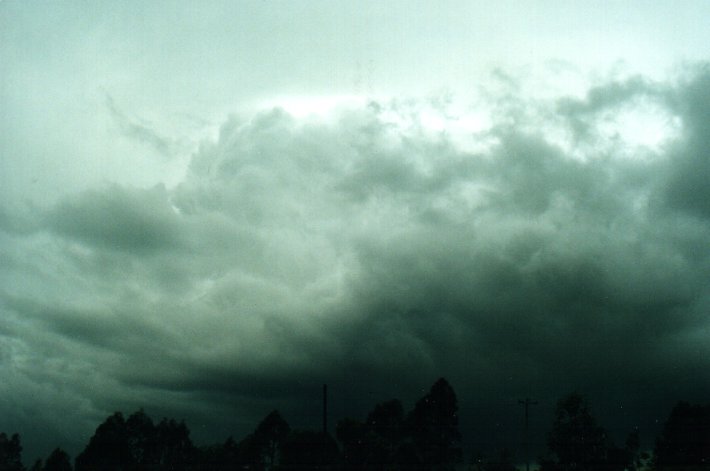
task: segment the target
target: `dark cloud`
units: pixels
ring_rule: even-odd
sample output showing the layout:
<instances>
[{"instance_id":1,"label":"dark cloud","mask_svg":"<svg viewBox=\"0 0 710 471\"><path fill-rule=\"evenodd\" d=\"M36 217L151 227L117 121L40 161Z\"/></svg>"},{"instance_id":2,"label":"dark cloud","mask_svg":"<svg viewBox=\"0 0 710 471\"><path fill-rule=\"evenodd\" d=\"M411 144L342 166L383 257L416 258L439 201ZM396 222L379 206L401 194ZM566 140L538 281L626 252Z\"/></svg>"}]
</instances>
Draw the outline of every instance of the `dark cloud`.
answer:
<instances>
[{"instance_id":1,"label":"dark cloud","mask_svg":"<svg viewBox=\"0 0 710 471\"><path fill-rule=\"evenodd\" d=\"M710 193L707 182L710 177L710 118L710 93L707 89L710 85L710 75L705 67L700 75L674 94L676 108L681 117L686 128L686 133L683 139L676 148L671 170L668 180L667 197L671 206L675 209L685 210L705 219L710 218Z\"/></svg>"},{"instance_id":2,"label":"dark cloud","mask_svg":"<svg viewBox=\"0 0 710 471\"><path fill-rule=\"evenodd\" d=\"M558 106L560 112L576 115L583 114L593 114L611 108L622 106L640 95L657 95L661 90L643 77L636 76L631 78L620 81L614 81L595 86L589 89L583 99L567 98L561 99Z\"/></svg>"},{"instance_id":3,"label":"dark cloud","mask_svg":"<svg viewBox=\"0 0 710 471\"><path fill-rule=\"evenodd\" d=\"M119 109L110 95L106 94L105 101L108 110L124 136L130 139L151 147L161 155L168 157L174 152L175 145L172 141L163 136L149 125L141 122L137 120L133 120L128 117Z\"/></svg>"},{"instance_id":4,"label":"dark cloud","mask_svg":"<svg viewBox=\"0 0 710 471\"><path fill-rule=\"evenodd\" d=\"M280 407L297 426L317 425L319 385L326 381L332 386L334 414L362 414L377 401L399 395L409 404L438 377L447 376L459 393L467 441L514 441L517 399L532 394L541 402L536 432L541 434L552 402L573 388L589 392L601 409L626 405L628 413L606 416L615 432L639 424L651 441L657 412L677 398L699 399L710 390L706 377L710 260L706 242L710 234L703 176L707 176L708 75L704 68L683 83L650 85L643 77L600 85L581 100L561 100L553 118L532 101L526 116L498 120L491 129L465 131L464 137L428 127L415 119L421 109L444 111L445 102L378 103L300 120L277 108L248 120L230 119L217 139L197 151L184 181L175 188L130 189L114 185L70 196L36 218L47 231L18 231L7 215L0 219L13 244L27 248L26 285L10 285L1 293L4 318L0 332L15 348L2 350L3 371L12 379L3 392L17 402L37 380L46 385L42 398L72 382L67 393L39 405L72 406L84 423L114 409L153 408L206 426L197 438L221 440L217 432L243 433L272 407ZM596 130L611 110L637 110L639 96L682 121L680 136L672 133L652 152L620 134L610 139L595 131L579 135L579 123ZM474 150L460 139L488 143ZM508 432L490 432L497 424L507 424ZM3 269L3 277L11 276L20 264Z\"/></svg>"},{"instance_id":5,"label":"dark cloud","mask_svg":"<svg viewBox=\"0 0 710 471\"><path fill-rule=\"evenodd\" d=\"M115 185L104 190L89 191L64 200L53 208L46 216L48 227L57 234L77 240L90 246L131 252L146 253L158 250L168 250L180 245L180 235L177 225L177 217L168 200L168 195L163 187L158 187L148 190L129 190Z\"/></svg>"}]
</instances>

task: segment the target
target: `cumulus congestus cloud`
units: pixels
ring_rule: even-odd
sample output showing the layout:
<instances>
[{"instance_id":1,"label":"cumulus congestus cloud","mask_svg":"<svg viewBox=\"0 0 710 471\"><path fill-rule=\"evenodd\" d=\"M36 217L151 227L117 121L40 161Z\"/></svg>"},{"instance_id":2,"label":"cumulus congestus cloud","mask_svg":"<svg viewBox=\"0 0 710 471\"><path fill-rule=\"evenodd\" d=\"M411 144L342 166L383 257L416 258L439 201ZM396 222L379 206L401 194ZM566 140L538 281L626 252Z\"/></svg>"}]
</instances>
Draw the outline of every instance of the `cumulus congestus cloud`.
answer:
<instances>
[{"instance_id":1,"label":"cumulus congestus cloud","mask_svg":"<svg viewBox=\"0 0 710 471\"><path fill-rule=\"evenodd\" d=\"M334 110L328 116L297 118L279 108L225 123L217 138L199 148L181 185L143 189L113 185L75 194L30 217L1 212L3 279L2 303L3 373L12 380L4 385L2 408L9 412L28 383L51 403L51 388L59 384L67 393L56 399L87 417L138 404L233 425L277 404L301 418L307 417L312 384L329 382L357 406L426 386L439 375L446 375L461 393L463 403L493 404L531 389L547 399L577 387L627 398L646 390L649 402L707 393L709 384L698 374L707 369L709 238L707 182L708 72L702 68L689 79L672 84L637 79L600 84L585 96L527 103L525 116L496 102L491 109L512 114L492 117L490 126L461 131L450 116L435 127L421 118L424 109L446 115L445 104L418 101L373 103ZM626 131L624 118L668 123L667 134L648 142Z\"/></svg>"}]
</instances>

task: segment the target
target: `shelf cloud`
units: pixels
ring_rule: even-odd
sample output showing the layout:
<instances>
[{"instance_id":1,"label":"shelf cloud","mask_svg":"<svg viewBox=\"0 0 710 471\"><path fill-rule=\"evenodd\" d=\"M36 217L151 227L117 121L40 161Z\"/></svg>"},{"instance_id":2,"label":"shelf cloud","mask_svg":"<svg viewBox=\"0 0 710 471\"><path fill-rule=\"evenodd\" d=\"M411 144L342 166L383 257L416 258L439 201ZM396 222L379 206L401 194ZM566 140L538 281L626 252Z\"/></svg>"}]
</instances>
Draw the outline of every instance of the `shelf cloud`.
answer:
<instances>
[{"instance_id":1,"label":"shelf cloud","mask_svg":"<svg viewBox=\"0 0 710 471\"><path fill-rule=\"evenodd\" d=\"M463 425L473 438L492 415L510 415L508 402L530 392L548 403L572 389L590 391L608 403L665 407L669 400L708 397L710 234L710 69L700 64L678 80L661 82L642 77L608 80L591 87L585 95L537 99L520 95L492 96L483 106L490 119L467 129L466 118L482 111L474 106L452 108L451 102L421 99L349 102L323 113L294 115L277 107L227 119L214 139L202 142L179 185L143 187L112 183L68 194L48 207L3 208L0 212L0 313L0 375L0 415L19 428L41 421L48 428L87 438L97 420L113 410L143 408L187 417L218 432L242 433L276 405L295 423L307 426L318 414L318 384L331 384L334 414L358 415L376 402L399 394L410 402L439 376L446 376L459 393ZM646 116L657 133L648 143L625 133L624 116ZM611 427L650 424L657 418L638 413L616 417ZM126 121L126 131L162 149L164 141ZM61 418L68 413L78 419L67 425Z\"/></svg>"}]
</instances>

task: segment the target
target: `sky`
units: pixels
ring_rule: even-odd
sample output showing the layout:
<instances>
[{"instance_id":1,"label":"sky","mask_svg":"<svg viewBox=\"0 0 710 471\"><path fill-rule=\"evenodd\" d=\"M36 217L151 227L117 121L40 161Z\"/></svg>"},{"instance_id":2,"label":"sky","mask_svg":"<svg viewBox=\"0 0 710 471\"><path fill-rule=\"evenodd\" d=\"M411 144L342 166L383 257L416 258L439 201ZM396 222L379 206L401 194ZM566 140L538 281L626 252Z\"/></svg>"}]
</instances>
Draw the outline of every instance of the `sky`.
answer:
<instances>
[{"instance_id":1,"label":"sky","mask_svg":"<svg viewBox=\"0 0 710 471\"><path fill-rule=\"evenodd\" d=\"M103 419L116 410L185 419L197 444L243 437L274 407L296 428L319 427L321 384L329 384L331 424L345 416L363 418L375 404L397 396L408 410L438 377L445 376L458 394L465 453L503 446L520 450L523 397L539 402L531 409L532 435L540 449L557 399L574 390L587 394L600 423L620 438L636 427L649 445L677 399L706 402L710 391L710 117L710 4L706 1L360 1L117 2L2 0L0 4L0 377L0 431L21 433L27 463L59 446L76 455Z\"/></svg>"}]
</instances>

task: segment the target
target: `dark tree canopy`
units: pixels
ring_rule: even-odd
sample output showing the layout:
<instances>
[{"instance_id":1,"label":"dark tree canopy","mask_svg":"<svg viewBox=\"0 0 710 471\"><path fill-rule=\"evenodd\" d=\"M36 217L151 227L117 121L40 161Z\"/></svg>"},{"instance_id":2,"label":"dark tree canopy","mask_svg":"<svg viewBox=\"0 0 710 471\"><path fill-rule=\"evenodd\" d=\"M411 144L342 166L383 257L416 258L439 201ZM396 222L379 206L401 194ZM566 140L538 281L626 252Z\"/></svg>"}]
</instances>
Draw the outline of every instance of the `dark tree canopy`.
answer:
<instances>
[{"instance_id":1,"label":"dark tree canopy","mask_svg":"<svg viewBox=\"0 0 710 471\"><path fill-rule=\"evenodd\" d=\"M363 469L372 461L369 455L371 454L371 447L368 438L368 431L363 423L354 419L347 418L339 421L336 427L336 436L343 448L342 452L345 469L356 470Z\"/></svg>"},{"instance_id":2,"label":"dark tree canopy","mask_svg":"<svg viewBox=\"0 0 710 471\"><path fill-rule=\"evenodd\" d=\"M596 419L592 416L589 404L585 397L577 393L572 393L558 401L552 428L548 435L548 449L550 456L541 460L541 471L622 471L635 469L639 445L638 434L633 432L628 436L625 446L620 448L614 445L604 428L596 423Z\"/></svg>"},{"instance_id":3,"label":"dark tree canopy","mask_svg":"<svg viewBox=\"0 0 710 471\"><path fill-rule=\"evenodd\" d=\"M189 431L184 422L177 422L172 419L164 419L155 427L152 420L140 409L126 420L120 412L115 413L99 426L86 447L76 458L76 471L117 470L179 470L190 469L196 451L189 437Z\"/></svg>"},{"instance_id":4,"label":"dark tree canopy","mask_svg":"<svg viewBox=\"0 0 710 471\"><path fill-rule=\"evenodd\" d=\"M184 422L178 422L172 419L164 419L156 426L157 458L158 469L165 470L178 470L189 469L194 457L195 449L190 438L190 434L189 430Z\"/></svg>"},{"instance_id":5,"label":"dark tree canopy","mask_svg":"<svg viewBox=\"0 0 710 471\"><path fill-rule=\"evenodd\" d=\"M196 469L207 471L224 471L244 468L246 464L239 446L231 436L223 443L203 447L198 451L199 457L197 461Z\"/></svg>"},{"instance_id":6,"label":"dark tree canopy","mask_svg":"<svg viewBox=\"0 0 710 471\"><path fill-rule=\"evenodd\" d=\"M366 421L367 428L380 438L388 452L393 453L401 440L404 429L404 410L400 400L393 399L379 404L368 414Z\"/></svg>"},{"instance_id":7,"label":"dark tree canopy","mask_svg":"<svg viewBox=\"0 0 710 471\"><path fill-rule=\"evenodd\" d=\"M145 468L154 465L157 461L157 441L156 430L152 420L141 408L126 420L126 432L130 455L130 461L137 467L141 467Z\"/></svg>"},{"instance_id":8,"label":"dark tree canopy","mask_svg":"<svg viewBox=\"0 0 710 471\"><path fill-rule=\"evenodd\" d=\"M545 462L546 466L556 470L564 471L571 470L589 470L599 466L605 461L607 445L607 436L605 430L597 424L591 413L587 399L577 393L573 393L562 399L557 403L553 425L548 437L548 449L554 457L552 462Z\"/></svg>"},{"instance_id":9,"label":"dark tree canopy","mask_svg":"<svg viewBox=\"0 0 710 471\"><path fill-rule=\"evenodd\" d=\"M686 402L679 402L673 409L664 425L662 433L656 442L654 452L654 467L659 471L672 470L710 469L710 406L692 405Z\"/></svg>"},{"instance_id":10,"label":"dark tree canopy","mask_svg":"<svg viewBox=\"0 0 710 471\"><path fill-rule=\"evenodd\" d=\"M131 463L131 453L125 420L121 412L116 412L99 425L85 449L77 456L75 463L76 471L113 470L122 470L128 468Z\"/></svg>"},{"instance_id":11,"label":"dark tree canopy","mask_svg":"<svg viewBox=\"0 0 710 471\"><path fill-rule=\"evenodd\" d=\"M339 452L337 444L333 438L328 434L312 431L292 431L282 445L282 450L281 465L279 469L286 470L331 470L335 468L339 460Z\"/></svg>"},{"instance_id":12,"label":"dark tree canopy","mask_svg":"<svg viewBox=\"0 0 710 471\"><path fill-rule=\"evenodd\" d=\"M274 410L265 417L259 424L253 433L246 438L242 444L243 451L245 460L250 469L263 470L270 470L275 468L279 464L281 457L281 447L291 431L289 424L283 418L278 411Z\"/></svg>"},{"instance_id":13,"label":"dark tree canopy","mask_svg":"<svg viewBox=\"0 0 710 471\"><path fill-rule=\"evenodd\" d=\"M344 419L339 422L336 429L336 436L343 446L343 459L346 469L392 469L400 460L400 450L405 437L404 420L404 411L401 403L397 398L377 405L368 415L365 423L351 419Z\"/></svg>"},{"instance_id":14,"label":"dark tree canopy","mask_svg":"<svg viewBox=\"0 0 710 471\"><path fill-rule=\"evenodd\" d=\"M338 421L336 435L341 446L327 433L311 431L293 431L277 410L272 411L258 423L254 431L238 443L231 436L223 443L196 448L192 443L189 429L184 422L166 418L156 424L141 408L126 419L120 411L110 415L97 428L84 449L75 459L75 471L228 471L241 470L262 471L319 470L360 471L452 471L462 462L461 437L458 426L458 399L450 384L443 377L434 383L427 394L420 398L406 415L401 402L395 399L376 404L363 421L348 418ZM598 424L585 397L573 392L557 402L551 428L547 437L548 454L539 461L539 471L710 471L710 407L680 402L673 408L655 445L653 462L647 453L639 453L640 441L638 429L629 433L623 446L616 446L602 426ZM21 458L22 448L19 435L0 434L0 471L25 471ZM480 453L474 455L470 468L479 471L515 471L516 467L508 448L496 454ZM55 448L45 462L37 459L30 471L72 471L71 458L60 448Z\"/></svg>"},{"instance_id":15,"label":"dark tree canopy","mask_svg":"<svg viewBox=\"0 0 710 471\"><path fill-rule=\"evenodd\" d=\"M22 449L20 436L16 433L9 437L4 433L0 433L0 471L23 471L24 467L22 463Z\"/></svg>"},{"instance_id":16,"label":"dark tree canopy","mask_svg":"<svg viewBox=\"0 0 710 471\"><path fill-rule=\"evenodd\" d=\"M482 458L478 460L477 467L482 471L516 471L517 469L513 462L512 453L507 448L503 448L499 453L495 454L490 458Z\"/></svg>"},{"instance_id":17,"label":"dark tree canopy","mask_svg":"<svg viewBox=\"0 0 710 471\"><path fill-rule=\"evenodd\" d=\"M400 401L395 399L378 404L368 415L364 422L351 419L340 420L337 427L337 436L343 447L343 460L346 470L388 470L397 469L420 470L450 470L463 459L460 444L461 437L458 427L458 406L456 394L453 389L445 379L441 378L431 388L429 392L416 403L413 410L405 416L404 410Z\"/></svg>"},{"instance_id":18,"label":"dark tree canopy","mask_svg":"<svg viewBox=\"0 0 710 471\"><path fill-rule=\"evenodd\" d=\"M461 462L462 454L460 443L461 437L458 426L458 404L456 395L453 389L444 378L440 378L431 388L428 394L419 400L406 420L414 446L418 453L419 461L424 469L452 469L455 464Z\"/></svg>"},{"instance_id":19,"label":"dark tree canopy","mask_svg":"<svg viewBox=\"0 0 710 471\"><path fill-rule=\"evenodd\" d=\"M51 453L47 459L42 470L47 471L72 471L71 461L69 455L65 451L60 448L55 448Z\"/></svg>"}]
</instances>

